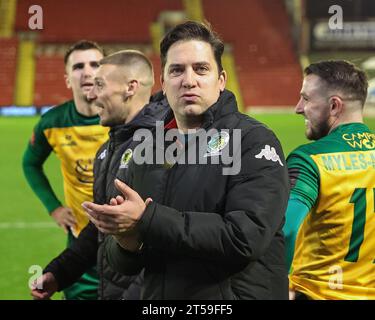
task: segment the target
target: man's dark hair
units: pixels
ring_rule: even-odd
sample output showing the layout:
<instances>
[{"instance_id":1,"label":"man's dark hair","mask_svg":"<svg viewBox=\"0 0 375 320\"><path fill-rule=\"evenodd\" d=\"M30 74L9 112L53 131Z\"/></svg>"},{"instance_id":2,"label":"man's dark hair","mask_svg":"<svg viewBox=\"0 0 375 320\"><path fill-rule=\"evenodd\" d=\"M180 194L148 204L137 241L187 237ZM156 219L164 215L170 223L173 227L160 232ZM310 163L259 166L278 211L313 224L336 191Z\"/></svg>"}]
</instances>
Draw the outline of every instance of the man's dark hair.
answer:
<instances>
[{"instance_id":1,"label":"man's dark hair","mask_svg":"<svg viewBox=\"0 0 375 320\"><path fill-rule=\"evenodd\" d=\"M188 21L178 25L172 29L167 33L163 39L160 44L160 54L162 69L163 71L165 66L167 57L167 53L170 47L175 43L179 41L196 40L203 41L209 43L212 47L215 58L218 68L219 73L221 73L223 69L221 59L224 49L224 45L222 41L218 35L211 29L210 25L198 22L192 21Z\"/></svg>"},{"instance_id":2,"label":"man's dark hair","mask_svg":"<svg viewBox=\"0 0 375 320\"><path fill-rule=\"evenodd\" d=\"M103 48L100 47L96 42L84 40L82 40L72 45L66 52L64 58L64 64L66 65L70 55L73 53L71 52L82 50L80 51L86 50L95 49L99 51L104 56L105 54Z\"/></svg>"},{"instance_id":3,"label":"man's dark hair","mask_svg":"<svg viewBox=\"0 0 375 320\"><path fill-rule=\"evenodd\" d=\"M367 77L364 71L361 70L353 64L347 61L341 60L330 60L326 61L322 61L314 63L304 69L305 75L313 74L318 76L326 82L328 89L338 90L345 94L347 99L356 100L360 100L362 105L364 105L367 95L368 84Z\"/></svg>"}]
</instances>

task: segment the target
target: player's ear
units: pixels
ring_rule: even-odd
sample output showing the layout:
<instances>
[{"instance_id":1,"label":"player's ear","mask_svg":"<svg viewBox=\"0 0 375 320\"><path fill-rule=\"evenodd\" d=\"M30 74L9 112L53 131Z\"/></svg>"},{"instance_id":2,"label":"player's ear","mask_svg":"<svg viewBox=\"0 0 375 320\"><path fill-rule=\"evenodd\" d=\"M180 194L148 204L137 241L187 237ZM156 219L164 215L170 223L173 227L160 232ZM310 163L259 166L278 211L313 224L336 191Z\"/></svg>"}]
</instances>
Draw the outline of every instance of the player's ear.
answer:
<instances>
[{"instance_id":1,"label":"player's ear","mask_svg":"<svg viewBox=\"0 0 375 320\"><path fill-rule=\"evenodd\" d=\"M331 97L330 96L329 104L330 108L330 112L331 116L337 117L342 113L343 109L343 101L341 98L341 97L335 95Z\"/></svg>"},{"instance_id":2,"label":"player's ear","mask_svg":"<svg viewBox=\"0 0 375 320\"><path fill-rule=\"evenodd\" d=\"M64 78L66 86L68 89L71 89L71 84L69 78L67 74L64 74Z\"/></svg>"}]
</instances>

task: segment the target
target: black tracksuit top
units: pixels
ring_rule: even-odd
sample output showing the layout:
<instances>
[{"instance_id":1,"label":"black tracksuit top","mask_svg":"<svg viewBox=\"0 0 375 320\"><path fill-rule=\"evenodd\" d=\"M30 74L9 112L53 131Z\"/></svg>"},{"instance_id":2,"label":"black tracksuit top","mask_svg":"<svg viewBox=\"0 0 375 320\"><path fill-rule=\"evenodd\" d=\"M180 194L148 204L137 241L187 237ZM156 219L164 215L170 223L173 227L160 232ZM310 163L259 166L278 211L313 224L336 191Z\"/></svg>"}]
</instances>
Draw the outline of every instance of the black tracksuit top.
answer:
<instances>
[{"instance_id":1,"label":"black tracksuit top","mask_svg":"<svg viewBox=\"0 0 375 320\"><path fill-rule=\"evenodd\" d=\"M141 277L131 276L125 276L114 271L106 264L105 253L102 249L103 234L99 234L98 229L90 222L82 231L69 248L65 249L60 255L50 262L44 270L44 273L49 272L53 273L59 285L59 290L62 290L74 283L85 272L90 268L97 265L100 283L99 286L99 299L139 299L139 289ZM147 128L153 130L156 121L164 119L169 108L166 100L160 92L151 98L150 104L144 107L140 112L132 121L127 124L114 127L109 131L109 140L100 147L96 155L94 163L94 202L98 204L103 204L108 203L111 198L120 194L114 185L114 180L118 175L123 176L127 170L127 166L122 163L123 154L128 150L133 150L139 142L133 141L133 135L136 130Z\"/></svg>"},{"instance_id":2,"label":"black tracksuit top","mask_svg":"<svg viewBox=\"0 0 375 320\"><path fill-rule=\"evenodd\" d=\"M280 143L271 130L261 123L245 115L238 112L234 94L225 90L214 105L207 109L204 115L203 129L227 130L229 137L227 147L237 151L241 144L241 152L237 161L241 161L241 169L236 175L222 175L222 169L226 166L222 163L196 164L137 164L132 160L123 179L145 199L150 196L154 201L148 205L138 224L143 246L140 252L132 253L121 248L112 237L108 237L104 246L107 253L108 262L115 270L128 275L136 274L144 267L144 282L142 288L142 299L288 299L288 278L285 262L284 240L282 230L289 192L289 185L285 160ZM211 162L219 149L210 143L207 152ZM234 144L233 129L241 129L241 139ZM153 143L154 155L161 144Z\"/></svg>"}]
</instances>

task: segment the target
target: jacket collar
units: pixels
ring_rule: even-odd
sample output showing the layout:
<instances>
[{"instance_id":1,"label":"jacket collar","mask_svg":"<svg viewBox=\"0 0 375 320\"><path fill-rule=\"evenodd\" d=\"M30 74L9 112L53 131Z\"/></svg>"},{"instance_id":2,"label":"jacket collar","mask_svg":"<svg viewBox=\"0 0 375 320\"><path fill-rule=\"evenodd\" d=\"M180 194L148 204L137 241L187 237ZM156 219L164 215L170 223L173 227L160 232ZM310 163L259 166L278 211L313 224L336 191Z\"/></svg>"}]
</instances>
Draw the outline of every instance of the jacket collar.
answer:
<instances>
[{"instance_id":1,"label":"jacket collar","mask_svg":"<svg viewBox=\"0 0 375 320\"><path fill-rule=\"evenodd\" d=\"M231 91L225 89L220 95L218 101L206 110L203 114L203 121L202 128L207 128L215 122L227 115L233 113L238 112L238 108L236 99L234 95ZM172 109L169 109L169 113L168 111L165 118L165 124L172 125L175 117L174 116ZM165 128L168 129L168 127Z\"/></svg>"},{"instance_id":2,"label":"jacket collar","mask_svg":"<svg viewBox=\"0 0 375 320\"><path fill-rule=\"evenodd\" d=\"M167 101L164 96L157 93L156 95L152 96L149 103L135 116L133 120L128 123L115 126L111 128L109 133L110 139L119 142L129 139L130 135L131 137L137 129L146 128L151 128L155 127L156 121L165 119L170 109Z\"/></svg>"},{"instance_id":3,"label":"jacket collar","mask_svg":"<svg viewBox=\"0 0 375 320\"><path fill-rule=\"evenodd\" d=\"M203 115L204 116L202 128L207 128L213 123L217 121L227 115L233 113L237 112L238 110L236 99L233 93L228 90L224 90L220 95L218 101L206 110Z\"/></svg>"}]
</instances>

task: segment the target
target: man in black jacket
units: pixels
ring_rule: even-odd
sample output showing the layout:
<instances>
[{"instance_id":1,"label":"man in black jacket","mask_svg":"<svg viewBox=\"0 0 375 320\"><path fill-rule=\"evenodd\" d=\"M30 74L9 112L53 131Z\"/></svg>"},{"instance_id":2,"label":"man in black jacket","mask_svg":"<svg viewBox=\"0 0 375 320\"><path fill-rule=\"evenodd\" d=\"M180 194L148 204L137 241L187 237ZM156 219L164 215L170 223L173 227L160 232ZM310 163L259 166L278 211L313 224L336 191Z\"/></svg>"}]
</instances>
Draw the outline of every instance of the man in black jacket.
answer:
<instances>
[{"instance_id":1,"label":"man in black jacket","mask_svg":"<svg viewBox=\"0 0 375 320\"><path fill-rule=\"evenodd\" d=\"M161 94L155 95L149 103L149 99L154 82L153 68L149 60L140 52L132 50L124 50L111 55L101 60L100 65L95 77L94 86L89 95L99 109L100 123L111 128L109 134L109 140L98 150L94 164L94 203L104 204L118 194L113 182L117 175L123 175L137 142L133 140L133 133L140 128L154 128L156 119L162 119L168 109L166 101ZM97 263L100 280L99 293L99 299L139 299L139 286L136 276L132 277L121 275L111 269L106 262L105 253L101 248L103 235L98 236L98 229L90 222L87 227L82 231L77 240L71 247L65 250L45 268L43 276L37 280L36 286L32 291L33 297L37 299L47 299L55 292L65 288L75 281L88 269Z\"/></svg>"},{"instance_id":2,"label":"man in black jacket","mask_svg":"<svg viewBox=\"0 0 375 320\"><path fill-rule=\"evenodd\" d=\"M172 29L161 42L162 86L172 110L162 131L157 129L154 137L137 146L127 172L126 185L117 179L114 183L124 196L111 199L110 205L97 205L86 201L83 205L93 223L103 232L115 236L107 238L105 245L109 264L116 270L128 275L136 274L144 267L143 299L288 299L288 284L282 228L289 190L287 172L282 149L275 135L261 123L238 112L235 96L225 89L226 75L221 63L224 46L220 39L205 25L194 22L187 22Z\"/></svg>"}]
</instances>

